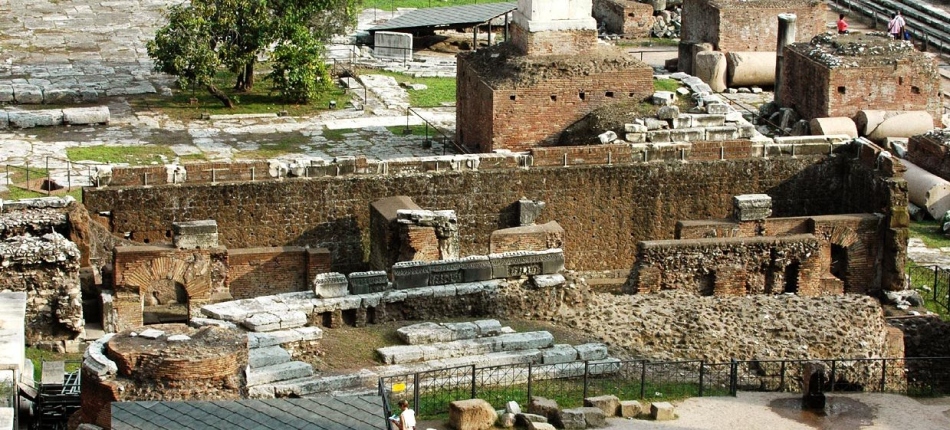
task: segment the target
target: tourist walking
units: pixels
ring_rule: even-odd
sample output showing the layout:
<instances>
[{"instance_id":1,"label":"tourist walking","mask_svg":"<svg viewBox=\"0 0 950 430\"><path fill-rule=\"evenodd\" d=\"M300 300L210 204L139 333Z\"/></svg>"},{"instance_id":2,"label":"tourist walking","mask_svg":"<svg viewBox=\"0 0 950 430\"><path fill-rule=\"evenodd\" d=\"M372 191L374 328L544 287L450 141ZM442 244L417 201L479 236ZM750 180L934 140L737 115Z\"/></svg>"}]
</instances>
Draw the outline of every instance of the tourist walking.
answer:
<instances>
[{"instance_id":1,"label":"tourist walking","mask_svg":"<svg viewBox=\"0 0 950 430\"><path fill-rule=\"evenodd\" d=\"M903 39L904 32L904 28L906 24L904 19L901 15L901 11L897 11L894 16L894 17L888 24L887 28L888 32L894 39L899 40Z\"/></svg>"},{"instance_id":2,"label":"tourist walking","mask_svg":"<svg viewBox=\"0 0 950 430\"><path fill-rule=\"evenodd\" d=\"M399 400L398 405L401 410L402 411L388 419L395 425L397 430L415 430L416 422L414 412L413 410L409 408L409 404L407 400Z\"/></svg>"},{"instance_id":3,"label":"tourist walking","mask_svg":"<svg viewBox=\"0 0 950 430\"><path fill-rule=\"evenodd\" d=\"M843 14L839 14L839 19L837 22L837 26L838 34L847 34L848 30L847 30L849 25L848 24L845 20L845 15Z\"/></svg>"}]
</instances>

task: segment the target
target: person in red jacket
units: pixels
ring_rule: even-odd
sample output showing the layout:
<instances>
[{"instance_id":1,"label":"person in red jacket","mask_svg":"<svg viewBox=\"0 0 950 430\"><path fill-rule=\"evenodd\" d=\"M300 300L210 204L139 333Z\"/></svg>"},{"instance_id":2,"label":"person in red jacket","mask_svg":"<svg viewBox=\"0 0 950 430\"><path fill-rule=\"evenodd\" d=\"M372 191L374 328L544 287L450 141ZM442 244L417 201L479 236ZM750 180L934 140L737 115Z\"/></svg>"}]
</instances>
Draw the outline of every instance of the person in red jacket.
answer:
<instances>
[{"instance_id":1,"label":"person in red jacket","mask_svg":"<svg viewBox=\"0 0 950 430\"><path fill-rule=\"evenodd\" d=\"M848 32L848 24L845 20L845 15L843 14L839 14L839 19L837 22L837 26L838 34L847 34Z\"/></svg>"}]
</instances>

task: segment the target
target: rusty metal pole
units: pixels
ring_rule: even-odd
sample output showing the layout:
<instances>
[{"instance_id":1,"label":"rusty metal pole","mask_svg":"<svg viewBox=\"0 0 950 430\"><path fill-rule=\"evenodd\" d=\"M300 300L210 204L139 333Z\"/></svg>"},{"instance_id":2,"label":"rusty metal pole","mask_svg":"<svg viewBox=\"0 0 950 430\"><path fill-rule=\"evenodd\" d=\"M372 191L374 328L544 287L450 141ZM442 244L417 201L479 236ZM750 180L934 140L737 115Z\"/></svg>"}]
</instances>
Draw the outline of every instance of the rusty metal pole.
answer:
<instances>
[{"instance_id":1,"label":"rusty metal pole","mask_svg":"<svg viewBox=\"0 0 950 430\"><path fill-rule=\"evenodd\" d=\"M782 82L781 75L782 75L784 50L785 46L795 42L797 30L797 18L796 14L784 13L778 15L778 34L776 54L776 63L774 89L774 100L781 107L783 103L781 93Z\"/></svg>"}]
</instances>

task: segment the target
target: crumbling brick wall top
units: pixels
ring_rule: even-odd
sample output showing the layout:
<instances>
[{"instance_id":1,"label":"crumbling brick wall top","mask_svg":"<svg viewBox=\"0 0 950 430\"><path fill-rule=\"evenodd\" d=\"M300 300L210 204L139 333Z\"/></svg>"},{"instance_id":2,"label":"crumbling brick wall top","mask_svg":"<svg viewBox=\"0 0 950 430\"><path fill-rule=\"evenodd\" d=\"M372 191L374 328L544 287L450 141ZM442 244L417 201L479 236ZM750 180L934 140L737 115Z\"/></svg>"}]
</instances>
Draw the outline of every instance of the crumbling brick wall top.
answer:
<instances>
[{"instance_id":1,"label":"crumbling brick wall top","mask_svg":"<svg viewBox=\"0 0 950 430\"><path fill-rule=\"evenodd\" d=\"M473 52L460 54L471 67L476 70L485 83L495 89L510 89L535 85L553 79L560 79L635 68L650 68L644 63L626 55L621 51L606 46L576 55L525 56L509 44L501 44L490 48L483 49Z\"/></svg>"},{"instance_id":2,"label":"crumbling brick wall top","mask_svg":"<svg viewBox=\"0 0 950 430\"><path fill-rule=\"evenodd\" d=\"M809 42L789 44L787 48L830 68L844 68L892 66L902 61L922 61L933 62L932 58L927 54L917 51L911 44L896 40L882 33L835 35L825 33L816 36Z\"/></svg>"},{"instance_id":3,"label":"crumbling brick wall top","mask_svg":"<svg viewBox=\"0 0 950 430\"><path fill-rule=\"evenodd\" d=\"M709 4L720 9L731 8L755 9L760 8L764 9L806 7L814 7L819 5L823 2L816 0L728 0L711 0Z\"/></svg>"}]
</instances>

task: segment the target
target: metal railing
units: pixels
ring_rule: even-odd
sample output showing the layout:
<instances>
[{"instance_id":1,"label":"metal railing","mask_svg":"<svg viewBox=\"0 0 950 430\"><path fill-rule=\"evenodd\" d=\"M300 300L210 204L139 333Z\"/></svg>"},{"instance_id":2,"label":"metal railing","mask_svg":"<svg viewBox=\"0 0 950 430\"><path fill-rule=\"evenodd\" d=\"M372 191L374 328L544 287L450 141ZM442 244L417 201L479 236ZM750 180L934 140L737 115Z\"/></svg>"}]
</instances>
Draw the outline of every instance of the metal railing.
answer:
<instances>
[{"instance_id":1,"label":"metal railing","mask_svg":"<svg viewBox=\"0 0 950 430\"><path fill-rule=\"evenodd\" d=\"M431 142L429 133L431 128L433 132L433 137L438 133L442 146L442 155L446 155L447 149L450 145L454 152L462 154L472 153L468 149L458 144L453 138L431 123L417 111L411 107L408 107L406 111L406 126L405 131L410 134L412 131L410 124L411 115L414 115L423 121L425 142Z\"/></svg>"},{"instance_id":2,"label":"metal railing","mask_svg":"<svg viewBox=\"0 0 950 430\"><path fill-rule=\"evenodd\" d=\"M736 395L738 391L801 392L805 363L820 362L825 365L827 381L822 388L826 392L876 392L904 394L914 396L942 396L950 394L950 357L922 358L832 359L818 360L734 360L723 363L711 363L703 361L657 361L641 360L615 361L581 361L553 364L519 364L478 368L473 365L426 371L379 378L378 392L390 406L403 399L412 401L418 416L435 417L446 414L450 402L479 397L499 409L512 400L523 404L533 397L543 397L556 400L561 407L581 406L586 397L612 394L624 399L671 399L691 397Z\"/></svg>"},{"instance_id":3,"label":"metal railing","mask_svg":"<svg viewBox=\"0 0 950 430\"><path fill-rule=\"evenodd\" d=\"M927 296L927 299L941 307L946 311L950 311L950 269L942 268L938 266L908 266L906 269L911 281L911 286Z\"/></svg>"},{"instance_id":4,"label":"metal railing","mask_svg":"<svg viewBox=\"0 0 950 430\"><path fill-rule=\"evenodd\" d=\"M0 167L0 171L4 174L3 183L8 189L14 187L41 194L51 195L59 190L72 191L74 187L79 187L89 185L95 185L90 183L95 168L104 164L74 162L69 160L50 156L46 156L41 163L32 162L28 159L22 164L5 164Z\"/></svg>"}]
</instances>

